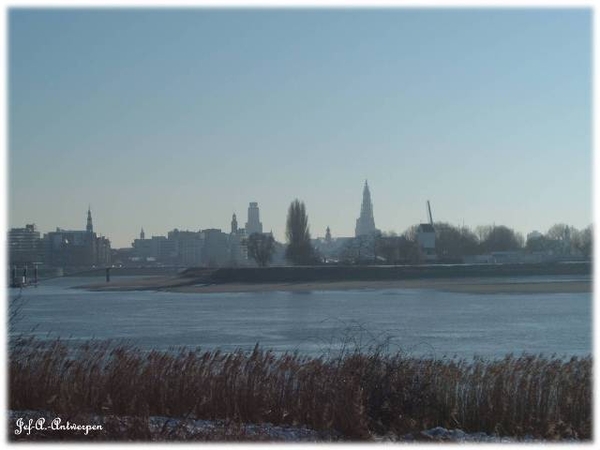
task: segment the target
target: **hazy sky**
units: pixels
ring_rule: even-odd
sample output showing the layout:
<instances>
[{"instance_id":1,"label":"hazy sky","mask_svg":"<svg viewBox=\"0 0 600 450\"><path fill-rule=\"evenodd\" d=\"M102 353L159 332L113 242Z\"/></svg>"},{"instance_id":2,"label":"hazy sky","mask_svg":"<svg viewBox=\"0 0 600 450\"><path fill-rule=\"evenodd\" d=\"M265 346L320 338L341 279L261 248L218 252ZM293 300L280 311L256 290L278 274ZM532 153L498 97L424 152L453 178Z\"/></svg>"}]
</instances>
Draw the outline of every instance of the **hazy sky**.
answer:
<instances>
[{"instance_id":1,"label":"hazy sky","mask_svg":"<svg viewBox=\"0 0 600 450\"><path fill-rule=\"evenodd\" d=\"M11 10L9 16L9 227L35 222L42 233L57 228L84 229L88 203L92 208L95 230L111 239L113 247L129 246L143 225L147 237L178 229L228 228L233 211L244 226L249 201L258 201L264 229L283 241L287 207L295 197L305 201L313 237L324 236L328 224L334 236L353 236L365 179L369 179L377 228L399 232L426 219L425 201L430 199L434 220L466 225L503 224L525 233L535 229L545 232L553 223L566 222L582 229L591 222L591 10L398 9L386 10L211 10L207 9L151 10Z\"/></svg>"}]
</instances>

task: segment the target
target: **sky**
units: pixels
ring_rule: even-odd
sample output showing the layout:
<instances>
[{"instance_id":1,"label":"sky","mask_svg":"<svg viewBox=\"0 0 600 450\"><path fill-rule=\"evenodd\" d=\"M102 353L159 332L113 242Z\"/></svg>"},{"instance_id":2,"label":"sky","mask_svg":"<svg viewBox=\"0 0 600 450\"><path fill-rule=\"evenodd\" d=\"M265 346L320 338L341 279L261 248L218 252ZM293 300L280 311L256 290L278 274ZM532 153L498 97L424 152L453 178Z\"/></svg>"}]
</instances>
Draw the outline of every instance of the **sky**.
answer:
<instances>
[{"instance_id":1,"label":"sky","mask_svg":"<svg viewBox=\"0 0 600 450\"><path fill-rule=\"evenodd\" d=\"M322 237L329 225L333 237L352 236L360 209L365 178L370 184L376 227L400 233L412 225L426 221L426 201L430 200L434 220L472 227L491 224L506 225L522 233L546 230L559 221L582 229L592 222L592 18L590 9L398 9L378 9L10 9L8 19L8 226L17 228L34 222L42 233L59 228L85 229L87 209L91 206L95 231L110 238L113 247L128 247L143 227L147 236L166 235L168 231L220 228L228 233L232 212L244 226L249 202L258 201L263 228L283 242L287 208L295 198L305 201L312 237Z\"/></svg>"}]
</instances>

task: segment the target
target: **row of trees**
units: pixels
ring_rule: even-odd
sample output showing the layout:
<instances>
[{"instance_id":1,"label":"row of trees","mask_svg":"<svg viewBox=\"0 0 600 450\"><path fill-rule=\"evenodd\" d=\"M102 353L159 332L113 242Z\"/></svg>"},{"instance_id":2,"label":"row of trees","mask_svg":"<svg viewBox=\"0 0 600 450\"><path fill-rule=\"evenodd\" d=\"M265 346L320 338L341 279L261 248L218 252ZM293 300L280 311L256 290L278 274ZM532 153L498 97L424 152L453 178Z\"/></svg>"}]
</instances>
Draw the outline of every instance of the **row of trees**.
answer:
<instances>
[{"instance_id":1,"label":"row of trees","mask_svg":"<svg viewBox=\"0 0 600 450\"><path fill-rule=\"evenodd\" d=\"M478 227L474 231L465 226L456 226L443 222L436 222L434 226L436 237L436 253L441 260L458 260L468 256L500 251L514 251L523 248L524 239L521 234L503 225L482 226ZM418 224L407 229L400 237L393 233L385 233L376 238L376 252L388 262L402 261L415 262L420 258L417 240L417 234Z\"/></svg>"},{"instance_id":2,"label":"row of trees","mask_svg":"<svg viewBox=\"0 0 600 450\"><path fill-rule=\"evenodd\" d=\"M436 236L436 252L439 259L449 261L458 261L470 256L495 252L516 251L524 251L528 253L538 252L556 255L579 255L587 258L591 256L593 232L591 225L582 230L563 224L557 224L551 227L546 234L532 235L526 242L521 234L508 227L502 225L480 226L473 230L465 226L461 227L438 221L434 225ZM417 241L417 224L406 230L401 236L394 233L385 233L375 237L364 245L363 254L366 258L381 259L388 263L403 262L417 262L421 259ZM361 255L356 253L355 249L360 243L350 242L342 255L345 260L361 259Z\"/></svg>"},{"instance_id":3,"label":"row of trees","mask_svg":"<svg viewBox=\"0 0 600 450\"><path fill-rule=\"evenodd\" d=\"M528 239L526 245L526 249L531 252L537 251L559 253L563 252L574 253L579 253L586 257L590 257L592 253L593 234L592 225L580 230L566 224L556 224L548 230L547 234L532 239Z\"/></svg>"},{"instance_id":4,"label":"row of trees","mask_svg":"<svg viewBox=\"0 0 600 450\"><path fill-rule=\"evenodd\" d=\"M468 256L494 252L523 250L530 253L539 252L554 254L578 254L588 258L592 251L592 225L580 230L565 224L556 224L549 229L546 234L532 235L526 242L521 234L508 227L501 225L480 226L473 230L464 226L459 227L443 222L436 222L434 226L436 237L436 252L440 260L451 261L459 261ZM339 257L344 262L358 262L377 261L391 264L400 262L413 263L421 261L421 256L417 241L418 225L413 225L400 235L393 232L379 234L372 236L359 236L349 241L340 252ZM321 263L322 258L312 245L305 204L297 199L291 203L287 213L286 230L286 237L288 244L285 251L285 259L295 265L308 265ZM275 251L275 240L271 234L256 234L247 237L248 256L256 261L259 266L269 265Z\"/></svg>"}]
</instances>

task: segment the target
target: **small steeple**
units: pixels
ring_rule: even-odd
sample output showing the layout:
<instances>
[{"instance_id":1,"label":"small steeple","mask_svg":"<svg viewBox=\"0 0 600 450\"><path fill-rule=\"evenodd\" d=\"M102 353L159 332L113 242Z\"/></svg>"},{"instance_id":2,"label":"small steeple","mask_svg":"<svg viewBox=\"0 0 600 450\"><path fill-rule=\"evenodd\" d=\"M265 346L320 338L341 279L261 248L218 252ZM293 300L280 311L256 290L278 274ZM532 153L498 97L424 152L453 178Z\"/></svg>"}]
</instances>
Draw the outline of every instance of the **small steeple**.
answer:
<instances>
[{"instance_id":1,"label":"small steeple","mask_svg":"<svg viewBox=\"0 0 600 450\"><path fill-rule=\"evenodd\" d=\"M92 233L93 231L93 226L92 222L91 209L89 205L88 207L87 219L86 230L87 232Z\"/></svg>"},{"instance_id":2,"label":"small steeple","mask_svg":"<svg viewBox=\"0 0 600 450\"><path fill-rule=\"evenodd\" d=\"M328 226L327 225L325 239L326 243L330 243L332 239L331 234L330 227Z\"/></svg>"},{"instance_id":3,"label":"small steeple","mask_svg":"<svg viewBox=\"0 0 600 450\"><path fill-rule=\"evenodd\" d=\"M143 240L145 239L145 233L143 227L141 229L140 235L140 239Z\"/></svg>"},{"instance_id":4,"label":"small steeple","mask_svg":"<svg viewBox=\"0 0 600 450\"><path fill-rule=\"evenodd\" d=\"M231 227L231 234L237 234L238 230L238 227L237 220L235 212L232 216Z\"/></svg>"}]
</instances>

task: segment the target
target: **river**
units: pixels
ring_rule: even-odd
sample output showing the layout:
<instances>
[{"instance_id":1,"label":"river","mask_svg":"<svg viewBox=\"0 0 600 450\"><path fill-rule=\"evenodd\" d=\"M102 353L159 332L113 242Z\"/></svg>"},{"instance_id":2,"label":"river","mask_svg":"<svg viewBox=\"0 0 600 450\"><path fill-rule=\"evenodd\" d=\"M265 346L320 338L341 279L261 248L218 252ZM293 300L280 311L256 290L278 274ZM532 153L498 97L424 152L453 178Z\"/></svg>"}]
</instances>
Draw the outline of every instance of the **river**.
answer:
<instances>
[{"instance_id":1,"label":"river","mask_svg":"<svg viewBox=\"0 0 600 450\"><path fill-rule=\"evenodd\" d=\"M144 349L166 349L185 346L192 348L232 350L238 348L249 350L257 343L276 352L294 351L313 356L359 347L365 349L371 345L384 344L388 351L400 350L414 356L471 358L475 356L498 359L509 353L556 354L564 357L589 355L592 350L592 293L522 294L472 294L444 292L432 289L370 289L335 291L226 293L200 294L139 291L119 292L91 292L72 288L95 280L68 277L44 281L37 287L24 288L20 294L22 306L14 325L15 333L31 333L43 339L59 338L75 343L89 338L122 340ZM561 277L530 277L539 282L561 282ZM19 289L9 289L11 303L19 294Z\"/></svg>"}]
</instances>

